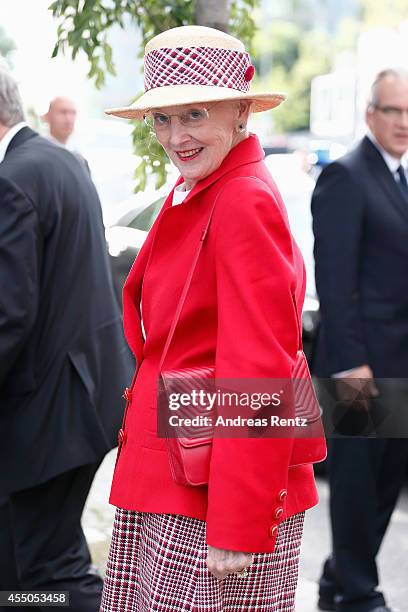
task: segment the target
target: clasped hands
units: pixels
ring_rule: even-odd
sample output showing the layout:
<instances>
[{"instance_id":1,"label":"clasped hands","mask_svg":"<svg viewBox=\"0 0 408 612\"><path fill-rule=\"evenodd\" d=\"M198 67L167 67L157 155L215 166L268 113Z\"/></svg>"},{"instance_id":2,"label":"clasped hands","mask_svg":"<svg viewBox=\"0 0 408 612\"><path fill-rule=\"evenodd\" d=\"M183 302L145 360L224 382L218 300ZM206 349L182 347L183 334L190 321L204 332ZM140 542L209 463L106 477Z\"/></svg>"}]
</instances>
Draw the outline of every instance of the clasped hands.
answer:
<instances>
[{"instance_id":1,"label":"clasped hands","mask_svg":"<svg viewBox=\"0 0 408 612\"><path fill-rule=\"evenodd\" d=\"M217 578L221 579L225 578L228 574L241 572L250 566L253 562L254 557L253 553L249 553L227 550L214 547L208 545L207 565L210 572Z\"/></svg>"}]
</instances>

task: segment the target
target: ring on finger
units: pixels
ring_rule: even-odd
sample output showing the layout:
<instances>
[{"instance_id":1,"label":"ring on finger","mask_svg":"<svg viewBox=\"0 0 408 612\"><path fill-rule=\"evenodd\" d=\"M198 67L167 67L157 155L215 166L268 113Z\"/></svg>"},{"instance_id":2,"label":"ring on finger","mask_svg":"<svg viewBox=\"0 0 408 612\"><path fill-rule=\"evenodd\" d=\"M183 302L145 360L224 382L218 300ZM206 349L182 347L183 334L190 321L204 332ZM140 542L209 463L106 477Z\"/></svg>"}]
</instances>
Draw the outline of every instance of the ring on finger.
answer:
<instances>
[{"instance_id":1,"label":"ring on finger","mask_svg":"<svg viewBox=\"0 0 408 612\"><path fill-rule=\"evenodd\" d=\"M234 573L239 577L242 578L244 578L248 576L248 570L249 569L245 568L242 570Z\"/></svg>"}]
</instances>

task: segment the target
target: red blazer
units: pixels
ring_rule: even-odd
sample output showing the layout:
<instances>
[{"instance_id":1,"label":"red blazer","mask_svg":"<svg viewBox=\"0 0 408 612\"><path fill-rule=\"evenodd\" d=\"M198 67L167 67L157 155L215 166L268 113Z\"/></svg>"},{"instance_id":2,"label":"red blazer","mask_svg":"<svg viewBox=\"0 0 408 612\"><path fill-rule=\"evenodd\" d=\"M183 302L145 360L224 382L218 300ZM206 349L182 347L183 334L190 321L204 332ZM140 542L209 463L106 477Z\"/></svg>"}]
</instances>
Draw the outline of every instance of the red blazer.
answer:
<instances>
[{"instance_id":1,"label":"red blazer","mask_svg":"<svg viewBox=\"0 0 408 612\"><path fill-rule=\"evenodd\" d=\"M215 364L217 378L290 378L299 340L293 299L295 295L300 315L305 289L305 272L302 258L290 232L285 209L276 186L263 161L264 154L256 136L252 135L232 149L217 170L194 187L182 204L172 207L172 193L168 197L131 270L123 291L125 335L138 363L137 377L124 423L124 439L119 451L110 498L111 503L122 508L150 512L182 514L207 521L207 542L215 547L252 552L270 552L274 549L278 525L283 519L317 504L317 495L311 465L289 467L293 443L302 444L301 440L285 439L214 439L208 488L176 486L171 477L164 439L156 437L156 399L159 362L169 328L203 228L215 197L219 196L210 227L165 364L166 369ZM143 343L140 322L140 302L147 339Z\"/></svg>"}]
</instances>

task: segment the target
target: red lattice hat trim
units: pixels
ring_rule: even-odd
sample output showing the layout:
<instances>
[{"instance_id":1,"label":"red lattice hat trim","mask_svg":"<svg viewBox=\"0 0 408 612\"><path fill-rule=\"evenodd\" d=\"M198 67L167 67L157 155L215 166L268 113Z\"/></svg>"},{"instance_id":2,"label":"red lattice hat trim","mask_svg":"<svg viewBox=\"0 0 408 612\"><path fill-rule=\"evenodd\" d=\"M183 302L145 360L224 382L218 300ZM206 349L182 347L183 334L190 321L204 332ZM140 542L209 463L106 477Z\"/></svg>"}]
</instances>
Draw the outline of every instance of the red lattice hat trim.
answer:
<instances>
[{"instance_id":1,"label":"red lattice hat trim","mask_svg":"<svg viewBox=\"0 0 408 612\"><path fill-rule=\"evenodd\" d=\"M206 85L229 88L248 93L254 70L251 68L251 62L249 53L228 49L205 47L181 47L179 48L162 48L151 51L145 57L145 90L172 85Z\"/></svg>"}]
</instances>

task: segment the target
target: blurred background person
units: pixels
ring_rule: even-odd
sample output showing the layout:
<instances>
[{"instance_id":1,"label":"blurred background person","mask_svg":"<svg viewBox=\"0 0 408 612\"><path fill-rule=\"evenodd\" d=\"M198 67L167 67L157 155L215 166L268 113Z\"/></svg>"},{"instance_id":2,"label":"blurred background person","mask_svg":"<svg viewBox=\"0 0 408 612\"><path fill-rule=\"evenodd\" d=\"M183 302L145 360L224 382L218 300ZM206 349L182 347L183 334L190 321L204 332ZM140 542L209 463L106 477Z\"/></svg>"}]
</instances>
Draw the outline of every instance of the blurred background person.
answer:
<instances>
[{"instance_id":1,"label":"blurred background person","mask_svg":"<svg viewBox=\"0 0 408 612\"><path fill-rule=\"evenodd\" d=\"M51 100L47 113L43 115L43 120L49 125L49 135L52 140L57 143L68 148L69 141L75 129L75 125L77 117L77 108L75 104L70 98L59 96Z\"/></svg>"},{"instance_id":2,"label":"blurred background person","mask_svg":"<svg viewBox=\"0 0 408 612\"><path fill-rule=\"evenodd\" d=\"M88 163L76 146L73 140L73 136L77 117L77 108L75 103L70 98L62 96L57 96L51 100L47 113L42 117L49 127L49 139L55 143L68 149L84 164L89 172L90 171Z\"/></svg>"},{"instance_id":3,"label":"blurred background person","mask_svg":"<svg viewBox=\"0 0 408 612\"><path fill-rule=\"evenodd\" d=\"M314 361L315 373L322 377L335 377L335 392L339 400L353 399L364 388L371 418L375 421L378 415L395 423L394 415L406 413L408 396L408 189L404 155L408 148L408 71L387 69L379 73L374 82L366 112L366 121L369 131L354 150L324 169L317 182L312 201L317 288L321 306L321 321ZM330 504L333 556L326 561L320 583L319 609L349 612L388 611L383 594L378 589L376 557L405 478L408 459L408 433L397 426L387 434L393 438L334 438L330 440L329 473L331 495Z\"/></svg>"},{"instance_id":4,"label":"blurred background person","mask_svg":"<svg viewBox=\"0 0 408 612\"><path fill-rule=\"evenodd\" d=\"M69 151L42 138L26 125L16 82L6 70L0 69L0 274L1 282L0 315L0 498L0 589L66 590L70 592L71 608L77 612L99 611L102 580L92 566L87 543L81 527L81 515L95 473L105 454L116 445L116 436L122 417L121 393L131 374L128 352L125 348L120 316L115 301L106 251L100 204L95 188L79 162Z\"/></svg>"}]
</instances>

